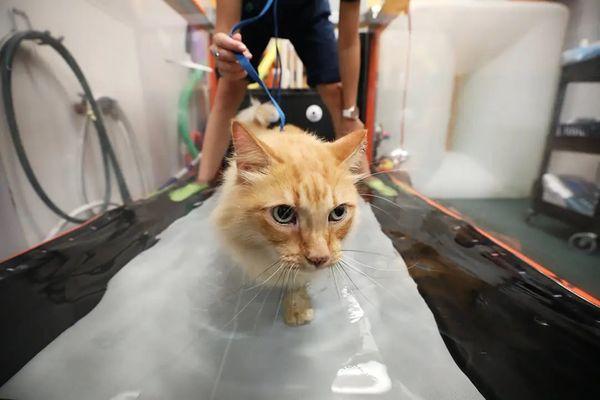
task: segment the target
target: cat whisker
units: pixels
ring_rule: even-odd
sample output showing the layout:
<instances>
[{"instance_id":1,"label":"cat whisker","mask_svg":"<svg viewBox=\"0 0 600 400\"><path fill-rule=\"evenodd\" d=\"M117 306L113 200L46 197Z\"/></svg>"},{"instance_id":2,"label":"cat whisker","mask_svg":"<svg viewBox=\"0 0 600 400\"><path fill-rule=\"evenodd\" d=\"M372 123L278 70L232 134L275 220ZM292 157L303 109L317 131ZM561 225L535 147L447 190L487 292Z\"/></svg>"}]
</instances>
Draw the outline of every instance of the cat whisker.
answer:
<instances>
[{"instance_id":1,"label":"cat whisker","mask_svg":"<svg viewBox=\"0 0 600 400\"><path fill-rule=\"evenodd\" d=\"M343 271L343 269L339 261L334 265L333 264L333 269L340 271ZM357 286L355 285L354 285L355 287Z\"/></svg>"},{"instance_id":2,"label":"cat whisker","mask_svg":"<svg viewBox=\"0 0 600 400\"><path fill-rule=\"evenodd\" d=\"M266 280L255 286L260 288L257 292L248 303L237 312L232 318L223 328L227 327L234 320L257 298L262 292L266 286L265 284L275 275L282 269L286 268L286 264L282 263L274 273Z\"/></svg>"},{"instance_id":3,"label":"cat whisker","mask_svg":"<svg viewBox=\"0 0 600 400\"><path fill-rule=\"evenodd\" d=\"M334 268L330 268L331 275L332 275L338 299L341 299L341 296L337 280Z\"/></svg>"},{"instance_id":4,"label":"cat whisker","mask_svg":"<svg viewBox=\"0 0 600 400\"><path fill-rule=\"evenodd\" d=\"M282 259L278 259L276 260L268 266L262 271L254 278L254 281L256 281L263 275L274 268L283 263L283 260ZM246 289L249 290L250 290L250 288Z\"/></svg>"},{"instance_id":5,"label":"cat whisker","mask_svg":"<svg viewBox=\"0 0 600 400\"><path fill-rule=\"evenodd\" d=\"M362 193L361 196L364 196L376 198L384 201L389 203L395 207L401 210L402 210L402 207L396 203L389 199L384 197L372 194L364 193Z\"/></svg>"},{"instance_id":6,"label":"cat whisker","mask_svg":"<svg viewBox=\"0 0 600 400\"><path fill-rule=\"evenodd\" d=\"M282 284L283 284L281 288L280 293L278 304L276 310L275 316L273 321L273 325L274 325L279 315L280 310L282 303L284 294L286 290L287 284L287 278L288 274L290 274L291 269L286 269L283 274Z\"/></svg>"},{"instance_id":7,"label":"cat whisker","mask_svg":"<svg viewBox=\"0 0 600 400\"><path fill-rule=\"evenodd\" d=\"M387 272L397 272L401 271L399 269L387 268L379 268L368 265L354 258L348 256L345 260L349 262L351 262L349 261L355 262L364 267L373 270Z\"/></svg>"},{"instance_id":8,"label":"cat whisker","mask_svg":"<svg viewBox=\"0 0 600 400\"><path fill-rule=\"evenodd\" d=\"M344 265L351 270L365 277L373 283L382 289L392 297L397 300L402 301L400 299L396 297L396 295L380 283L378 282L370 276L359 269L355 267L344 261L341 261L343 265Z\"/></svg>"},{"instance_id":9,"label":"cat whisker","mask_svg":"<svg viewBox=\"0 0 600 400\"><path fill-rule=\"evenodd\" d=\"M365 295L364 291L359 288L359 287L348 273L345 268L340 266L341 271L344 273L347 278L362 297L372 308L376 313L381 313L392 318L396 316L392 314L389 314L387 310L377 306ZM353 294L355 289L350 289ZM398 299L395 296L394 298Z\"/></svg>"},{"instance_id":10,"label":"cat whisker","mask_svg":"<svg viewBox=\"0 0 600 400\"><path fill-rule=\"evenodd\" d=\"M282 280L283 274L280 274L275 283L269 290L263 300L260 308L256 316L253 330L256 331L258 320L266 304L267 299L269 298L274 289L274 288L278 286L280 281Z\"/></svg>"},{"instance_id":11,"label":"cat whisker","mask_svg":"<svg viewBox=\"0 0 600 400\"><path fill-rule=\"evenodd\" d=\"M230 320L228 323L223 326L223 330L225 328L237 318L260 294L264 289L266 287L262 284L260 288L257 292L247 304L238 311L236 313Z\"/></svg>"},{"instance_id":12,"label":"cat whisker","mask_svg":"<svg viewBox=\"0 0 600 400\"><path fill-rule=\"evenodd\" d=\"M369 206L378 210L382 212L388 217L401 229L402 229L402 227L398 221L398 219L394 216L382 208L375 205L376 204L370 203L369 202Z\"/></svg>"},{"instance_id":13,"label":"cat whisker","mask_svg":"<svg viewBox=\"0 0 600 400\"><path fill-rule=\"evenodd\" d=\"M376 271L383 272L401 272L401 269L397 268L378 268L362 262L358 260L351 257L348 257L341 259L352 266L359 269L364 268L368 268L366 269ZM368 271L362 271L366 273ZM373 276L369 274L369 276L373 277Z\"/></svg>"},{"instance_id":14,"label":"cat whisker","mask_svg":"<svg viewBox=\"0 0 600 400\"><path fill-rule=\"evenodd\" d=\"M363 267L352 263L349 259L341 259L340 262L342 265L343 266L347 265L355 268L359 270L363 273L371 278L375 279L375 277L374 277L365 271L362 271L361 268Z\"/></svg>"},{"instance_id":15,"label":"cat whisker","mask_svg":"<svg viewBox=\"0 0 600 400\"><path fill-rule=\"evenodd\" d=\"M265 284L270 280L272 279L272 277L276 275L285 265L280 261L279 267L265 280L254 285L250 287L245 289L247 291L251 290L255 288Z\"/></svg>"},{"instance_id":16,"label":"cat whisker","mask_svg":"<svg viewBox=\"0 0 600 400\"><path fill-rule=\"evenodd\" d=\"M299 271L299 269L294 266L290 268L291 272L290 273L290 277L288 281L287 290L288 295L292 294L295 288L295 280Z\"/></svg>"},{"instance_id":17,"label":"cat whisker","mask_svg":"<svg viewBox=\"0 0 600 400\"><path fill-rule=\"evenodd\" d=\"M392 259L394 259L397 257L394 255L388 255L381 253L370 251L363 250L349 249L342 249L339 251L346 252L362 253L367 254L376 255Z\"/></svg>"},{"instance_id":18,"label":"cat whisker","mask_svg":"<svg viewBox=\"0 0 600 400\"><path fill-rule=\"evenodd\" d=\"M348 281L353 285L356 290L371 306L375 308L375 306L366 296L360 289L358 286L350 276L346 270L338 263L339 264L336 264L339 269L345 276L347 281ZM354 293L354 289L348 289L353 293Z\"/></svg>"},{"instance_id":19,"label":"cat whisker","mask_svg":"<svg viewBox=\"0 0 600 400\"><path fill-rule=\"evenodd\" d=\"M247 287L245 286L249 283L245 282L240 286L232 291L227 293L226 298L228 298L231 296L238 294L241 290L247 291L259 286L261 285L255 285L251 287ZM255 281L263 274L269 270L279 265L276 264L281 262L281 260L277 260L269 266L258 275L254 280Z\"/></svg>"},{"instance_id":20,"label":"cat whisker","mask_svg":"<svg viewBox=\"0 0 600 400\"><path fill-rule=\"evenodd\" d=\"M359 179L358 180L359 182L364 180L368 178L376 175L385 174L396 172L399 172L406 171L406 169L400 168L396 169L394 169L385 171L381 171L366 175Z\"/></svg>"},{"instance_id":21,"label":"cat whisker","mask_svg":"<svg viewBox=\"0 0 600 400\"><path fill-rule=\"evenodd\" d=\"M342 272L342 268L340 264L338 263L336 268L335 269L337 273L338 277L338 281L340 282L341 290L342 296L344 292L344 289L348 289L348 285L347 282L344 281Z\"/></svg>"},{"instance_id":22,"label":"cat whisker","mask_svg":"<svg viewBox=\"0 0 600 400\"><path fill-rule=\"evenodd\" d=\"M295 270L293 279L292 284L292 286L295 290L296 286L296 278L300 271L300 269L296 267Z\"/></svg>"}]
</instances>

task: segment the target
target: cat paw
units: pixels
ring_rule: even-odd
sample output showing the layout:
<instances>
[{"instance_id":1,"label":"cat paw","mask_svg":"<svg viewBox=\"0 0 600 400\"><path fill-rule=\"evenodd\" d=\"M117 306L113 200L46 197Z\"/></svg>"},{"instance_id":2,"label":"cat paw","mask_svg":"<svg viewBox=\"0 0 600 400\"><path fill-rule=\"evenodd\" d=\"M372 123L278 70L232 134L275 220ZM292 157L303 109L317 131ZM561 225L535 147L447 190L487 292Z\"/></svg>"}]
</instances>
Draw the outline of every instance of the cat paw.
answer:
<instances>
[{"instance_id":1,"label":"cat paw","mask_svg":"<svg viewBox=\"0 0 600 400\"><path fill-rule=\"evenodd\" d=\"M307 324L313 320L314 316L314 311L308 294L305 287L297 289L285 296L284 301L284 308L283 317L286 324L290 326L299 326Z\"/></svg>"},{"instance_id":2,"label":"cat paw","mask_svg":"<svg viewBox=\"0 0 600 400\"><path fill-rule=\"evenodd\" d=\"M289 309L285 310L284 317L284 322L289 326L299 326L304 325L309 323L313 320L314 316L314 310L311 308L300 309L294 308Z\"/></svg>"}]
</instances>

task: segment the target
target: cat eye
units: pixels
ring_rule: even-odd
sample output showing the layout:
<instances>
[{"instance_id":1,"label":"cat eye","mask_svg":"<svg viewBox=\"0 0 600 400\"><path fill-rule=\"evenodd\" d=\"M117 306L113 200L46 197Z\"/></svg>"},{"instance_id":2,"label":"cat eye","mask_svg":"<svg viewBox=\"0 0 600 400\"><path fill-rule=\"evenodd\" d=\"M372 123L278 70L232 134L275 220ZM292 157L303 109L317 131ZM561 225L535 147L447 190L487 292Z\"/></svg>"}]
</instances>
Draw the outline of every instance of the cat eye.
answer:
<instances>
[{"instance_id":1,"label":"cat eye","mask_svg":"<svg viewBox=\"0 0 600 400\"><path fill-rule=\"evenodd\" d=\"M295 223L296 219L296 213L294 208L288 205L279 205L272 208L271 213L275 221L281 224L291 224Z\"/></svg>"},{"instance_id":2,"label":"cat eye","mask_svg":"<svg viewBox=\"0 0 600 400\"><path fill-rule=\"evenodd\" d=\"M342 220L345 216L347 212L347 207L345 204L341 204L333 209L330 213L329 216L329 221L337 222L338 221Z\"/></svg>"}]
</instances>

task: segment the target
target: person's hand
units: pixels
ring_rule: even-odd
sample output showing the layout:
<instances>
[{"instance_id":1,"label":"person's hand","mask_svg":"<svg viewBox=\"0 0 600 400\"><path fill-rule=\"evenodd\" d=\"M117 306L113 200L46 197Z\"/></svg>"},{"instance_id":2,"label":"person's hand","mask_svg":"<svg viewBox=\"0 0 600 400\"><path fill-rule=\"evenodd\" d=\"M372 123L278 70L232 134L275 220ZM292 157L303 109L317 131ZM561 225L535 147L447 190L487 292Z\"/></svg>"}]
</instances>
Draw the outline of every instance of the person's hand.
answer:
<instances>
[{"instance_id":1,"label":"person's hand","mask_svg":"<svg viewBox=\"0 0 600 400\"><path fill-rule=\"evenodd\" d=\"M342 135L345 135L349 133L357 130L364 129L364 125L362 121L359 119L354 119L342 118L342 126L341 124Z\"/></svg>"},{"instance_id":2,"label":"person's hand","mask_svg":"<svg viewBox=\"0 0 600 400\"><path fill-rule=\"evenodd\" d=\"M240 33L236 33L231 37L224 33L220 32L213 35L213 43L211 46L211 51L216 58L216 66L222 78L232 80L238 80L246 78L247 73L236 60L234 53L243 53L247 58L251 58L252 56L242 41L241 35Z\"/></svg>"}]
</instances>

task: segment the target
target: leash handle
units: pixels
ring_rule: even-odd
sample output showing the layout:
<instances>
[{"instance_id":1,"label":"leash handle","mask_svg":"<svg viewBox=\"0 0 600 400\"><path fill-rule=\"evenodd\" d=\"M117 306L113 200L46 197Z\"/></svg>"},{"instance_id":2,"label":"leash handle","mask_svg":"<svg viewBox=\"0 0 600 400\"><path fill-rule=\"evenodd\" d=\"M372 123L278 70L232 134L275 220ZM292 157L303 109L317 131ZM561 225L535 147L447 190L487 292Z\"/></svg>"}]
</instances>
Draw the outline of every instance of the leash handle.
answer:
<instances>
[{"instance_id":1,"label":"leash handle","mask_svg":"<svg viewBox=\"0 0 600 400\"><path fill-rule=\"evenodd\" d=\"M278 103L274 98L266 85L248 59L242 53L234 53L237 60L244 70L245 70L252 81L258 83L267 95L279 115L279 122L280 130L282 131L286 122L286 118L284 113ZM275 0L267 0L266 4L258 15L241 21L233 26L230 32L230 36L244 27L253 23L264 16L271 7Z\"/></svg>"}]
</instances>

